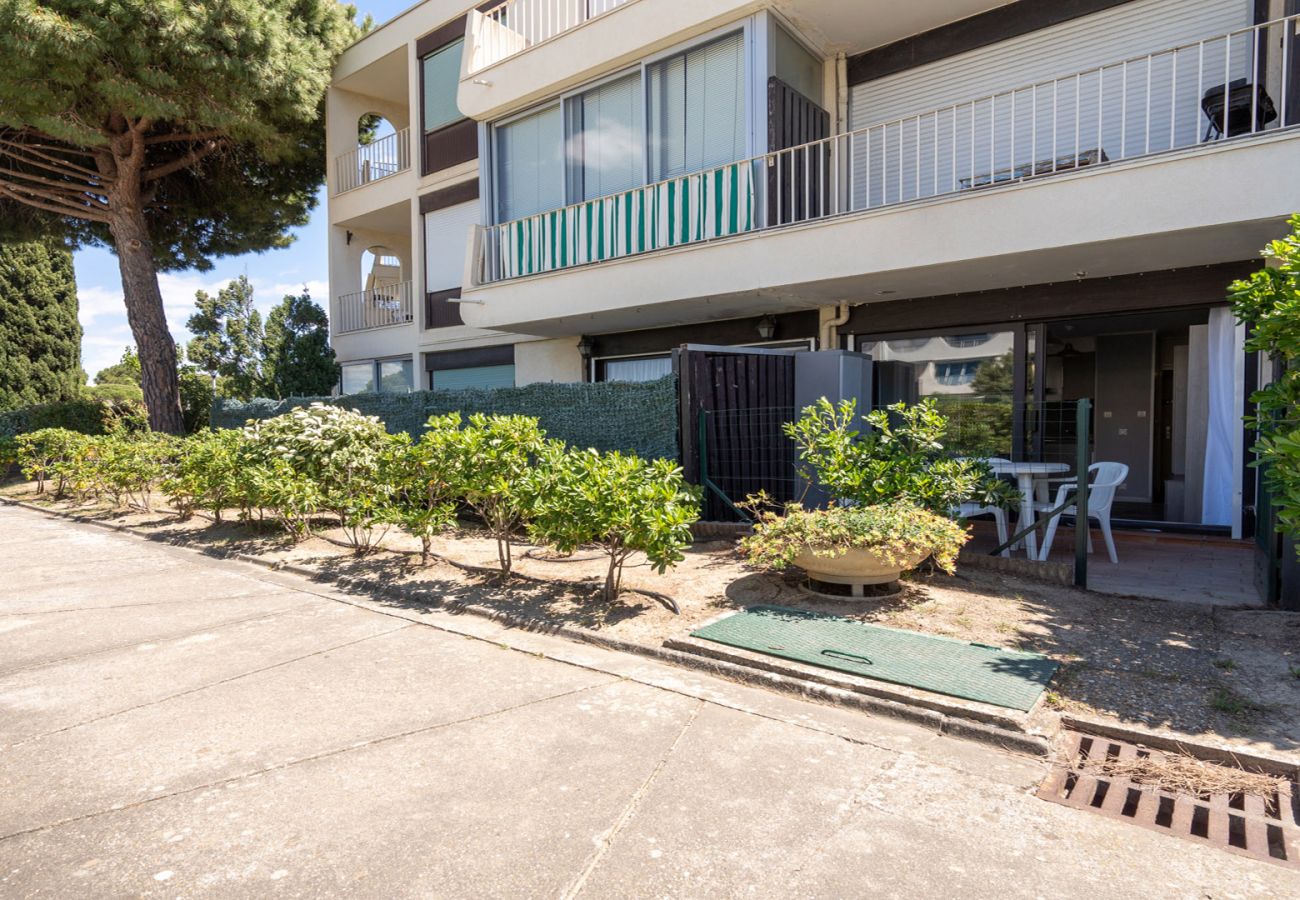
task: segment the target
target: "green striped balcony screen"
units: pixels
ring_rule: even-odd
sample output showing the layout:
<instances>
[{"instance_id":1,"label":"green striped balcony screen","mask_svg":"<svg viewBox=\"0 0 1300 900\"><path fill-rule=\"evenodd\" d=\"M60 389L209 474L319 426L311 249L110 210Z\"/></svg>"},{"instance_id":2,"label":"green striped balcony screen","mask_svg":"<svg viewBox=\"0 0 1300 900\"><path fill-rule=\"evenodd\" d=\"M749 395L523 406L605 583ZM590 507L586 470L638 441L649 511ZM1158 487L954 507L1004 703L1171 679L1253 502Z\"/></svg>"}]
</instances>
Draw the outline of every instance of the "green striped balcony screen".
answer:
<instances>
[{"instance_id":1,"label":"green striped balcony screen","mask_svg":"<svg viewBox=\"0 0 1300 900\"><path fill-rule=\"evenodd\" d=\"M488 248L496 256L492 280L514 278L653 251L751 231L755 228L754 180L751 162L741 162L517 220L494 228L495 245Z\"/></svg>"}]
</instances>

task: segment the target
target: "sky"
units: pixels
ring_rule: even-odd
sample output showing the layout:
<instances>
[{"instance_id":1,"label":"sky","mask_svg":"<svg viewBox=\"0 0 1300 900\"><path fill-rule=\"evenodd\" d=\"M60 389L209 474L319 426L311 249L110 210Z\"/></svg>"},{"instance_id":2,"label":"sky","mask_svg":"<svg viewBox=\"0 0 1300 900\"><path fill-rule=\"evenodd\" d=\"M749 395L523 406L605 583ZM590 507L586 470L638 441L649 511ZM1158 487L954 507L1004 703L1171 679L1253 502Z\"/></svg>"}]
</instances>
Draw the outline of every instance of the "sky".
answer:
<instances>
[{"instance_id":1,"label":"sky","mask_svg":"<svg viewBox=\"0 0 1300 900\"><path fill-rule=\"evenodd\" d=\"M183 344L191 337L184 324L194 310L195 293L200 289L212 293L239 275L247 275L254 288L255 303L264 315L287 294L300 292L305 288L324 307L328 294L327 234L325 194L322 188L318 204L307 226L292 232L296 240L285 249L214 260L215 268L204 273L193 270L159 274L159 281L170 329L177 342ZM82 365L92 381L95 373L119 360L125 348L134 344L126 317L117 260L110 250L89 247L75 253L74 262L78 286L79 314L83 330ZM358 0L359 16L370 12L377 25L410 7L416 0Z\"/></svg>"}]
</instances>

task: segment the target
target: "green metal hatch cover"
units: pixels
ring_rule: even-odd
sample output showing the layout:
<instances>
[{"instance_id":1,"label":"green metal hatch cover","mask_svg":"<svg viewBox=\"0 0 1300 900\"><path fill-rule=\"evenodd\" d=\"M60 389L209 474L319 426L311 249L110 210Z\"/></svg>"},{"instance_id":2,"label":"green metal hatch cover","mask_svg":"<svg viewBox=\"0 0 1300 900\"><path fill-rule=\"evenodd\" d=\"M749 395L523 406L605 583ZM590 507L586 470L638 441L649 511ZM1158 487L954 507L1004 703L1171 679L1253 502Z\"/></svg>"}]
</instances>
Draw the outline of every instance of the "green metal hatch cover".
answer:
<instances>
[{"instance_id":1,"label":"green metal hatch cover","mask_svg":"<svg viewBox=\"0 0 1300 900\"><path fill-rule=\"evenodd\" d=\"M693 637L859 676L1022 711L1030 710L1059 665L1041 655L867 624L837 616L772 606L755 606L693 631Z\"/></svg>"}]
</instances>

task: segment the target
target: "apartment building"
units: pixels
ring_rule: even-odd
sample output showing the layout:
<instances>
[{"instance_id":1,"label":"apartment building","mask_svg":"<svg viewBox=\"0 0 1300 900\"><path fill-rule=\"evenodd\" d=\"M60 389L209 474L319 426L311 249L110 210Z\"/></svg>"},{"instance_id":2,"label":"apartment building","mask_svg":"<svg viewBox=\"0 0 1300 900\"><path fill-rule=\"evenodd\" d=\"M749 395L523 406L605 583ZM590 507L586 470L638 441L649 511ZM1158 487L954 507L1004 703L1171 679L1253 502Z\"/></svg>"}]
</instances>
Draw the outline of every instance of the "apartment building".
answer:
<instances>
[{"instance_id":1,"label":"apartment building","mask_svg":"<svg viewBox=\"0 0 1300 900\"><path fill-rule=\"evenodd\" d=\"M1129 518L1250 534L1255 489L1240 421L1250 389L1269 373L1243 350L1243 333L1224 305L1225 285L1260 265L1258 251L1300 206L1299 0L866 0L511 0L468 8L455 0L426 0L372 32L343 55L328 96L331 321L345 392L659 378L671 371L670 352L682 343L857 350L873 356L883 400L972 393L998 375L1013 400L1042 410L1090 396L1096 409L1094 457L1125 461L1131 473L1119 496ZM1033 425L1019 416L1008 442L1027 447Z\"/></svg>"}]
</instances>

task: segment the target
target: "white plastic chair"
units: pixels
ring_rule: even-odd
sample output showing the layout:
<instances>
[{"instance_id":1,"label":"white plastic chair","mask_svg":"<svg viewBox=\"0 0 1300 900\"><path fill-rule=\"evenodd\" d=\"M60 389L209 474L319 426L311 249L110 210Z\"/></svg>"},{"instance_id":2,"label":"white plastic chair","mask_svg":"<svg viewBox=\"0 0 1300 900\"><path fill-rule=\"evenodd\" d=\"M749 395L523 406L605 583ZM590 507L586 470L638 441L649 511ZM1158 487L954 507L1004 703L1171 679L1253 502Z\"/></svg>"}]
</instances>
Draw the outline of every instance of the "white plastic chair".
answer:
<instances>
[{"instance_id":1,"label":"white plastic chair","mask_svg":"<svg viewBox=\"0 0 1300 900\"><path fill-rule=\"evenodd\" d=\"M997 532L999 544L1006 544L1008 539L1008 521L1006 511L1000 507L994 506L984 506L972 501L962 503L953 508L952 515L964 519L986 514L992 515ZM1003 466L1010 465L1008 460L997 458L991 458L982 460L988 464L995 475L1004 474ZM1010 557L1010 552L1008 548L1004 548L1000 555L1004 557Z\"/></svg>"},{"instance_id":2,"label":"white plastic chair","mask_svg":"<svg viewBox=\"0 0 1300 900\"><path fill-rule=\"evenodd\" d=\"M1096 519L1102 532L1110 560L1115 565L1118 561L1110 521L1111 511L1118 488L1123 484L1129 473L1129 468L1126 464L1115 462L1099 462L1089 466L1088 520ZM1039 560L1044 562L1048 559L1056 530L1062 515L1077 515L1077 506L1071 505L1050 518L1040 550ZM1077 480L1059 485L1055 502L1035 503L1036 511L1047 512L1065 504L1078 489ZM1090 530L1090 523L1076 523L1076 527L1083 527ZM1092 549L1090 532L1088 538L1088 550Z\"/></svg>"}]
</instances>

